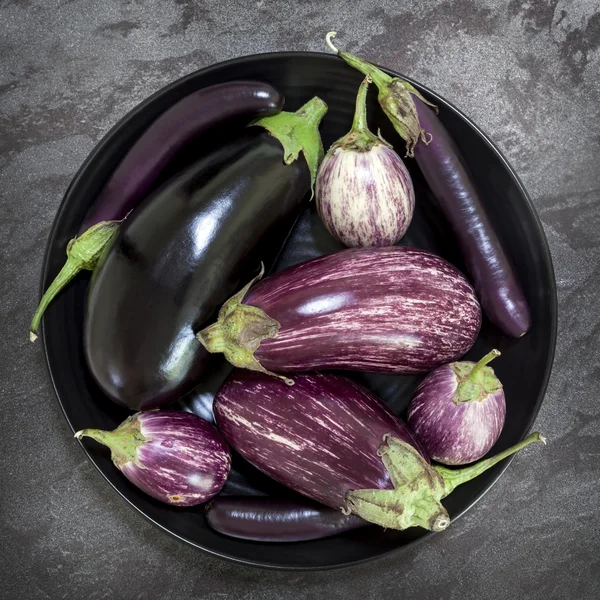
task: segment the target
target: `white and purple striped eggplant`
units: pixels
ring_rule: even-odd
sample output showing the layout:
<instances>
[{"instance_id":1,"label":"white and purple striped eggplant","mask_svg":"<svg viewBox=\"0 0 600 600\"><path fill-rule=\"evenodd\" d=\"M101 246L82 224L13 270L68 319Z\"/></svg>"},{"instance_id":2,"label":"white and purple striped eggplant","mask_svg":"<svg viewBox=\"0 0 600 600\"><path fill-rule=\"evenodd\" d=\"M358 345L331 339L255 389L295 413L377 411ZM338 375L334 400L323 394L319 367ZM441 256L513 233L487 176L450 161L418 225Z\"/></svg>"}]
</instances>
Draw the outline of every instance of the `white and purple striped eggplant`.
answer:
<instances>
[{"instance_id":1,"label":"white and purple striped eggplant","mask_svg":"<svg viewBox=\"0 0 600 600\"><path fill-rule=\"evenodd\" d=\"M329 374L298 375L292 388L263 373L235 369L215 396L214 415L218 426L229 443L247 460L269 476L292 489L323 504L358 516L369 522L395 529L419 526L436 531L444 530L450 523L449 515L440 501L457 486L472 479L504 458L532 442L544 440L538 433L531 434L527 439L492 458L459 470L431 465L407 427L377 398L363 387L341 376Z\"/></svg>"},{"instance_id":2,"label":"white and purple striped eggplant","mask_svg":"<svg viewBox=\"0 0 600 600\"><path fill-rule=\"evenodd\" d=\"M273 373L297 372L313 370L334 369L403 374L423 373L462 356L474 343L481 324L481 310L473 289L464 276L444 259L421 249L394 246L382 248L349 249L298 264L267 278L250 289L252 282L222 306L217 322L198 333L198 338L210 352L222 352L234 366Z\"/></svg>"},{"instance_id":3,"label":"white and purple striped eggplant","mask_svg":"<svg viewBox=\"0 0 600 600\"><path fill-rule=\"evenodd\" d=\"M157 500L177 506L192 506L205 502L217 494L223 486L230 471L231 457L229 449L223 437L213 425L193 414L181 411L156 411L138 412L129 417L112 432L95 429L84 429L75 434L76 438L89 437L110 448L113 462L134 485Z\"/></svg>"},{"instance_id":4,"label":"white and purple striped eggplant","mask_svg":"<svg viewBox=\"0 0 600 600\"><path fill-rule=\"evenodd\" d=\"M414 209L414 189L409 173L401 158L385 140L375 135L368 129L366 113L366 98L368 86L371 80L368 76L362 83L357 96L355 116L350 132L333 144L322 161L316 180L316 203L318 212L329 233L348 247L391 246L400 240L406 232L412 220Z\"/></svg>"},{"instance_id":5,"label":"white and purple striped eggplant","mask_svg":"<svg viewBox=\"0 0 600 600\"><path fill-rule=\"evenodd\" d=\"M449 465L461 465L476 461L489 452L498 439L504 425L506 409L503 387L488 363L501 353L493 349L477 363L467 361L451 363L438 368L427 375L416 390L408 409L408 423L431 458L441 463Z\"/></svg>"}]
</instances>

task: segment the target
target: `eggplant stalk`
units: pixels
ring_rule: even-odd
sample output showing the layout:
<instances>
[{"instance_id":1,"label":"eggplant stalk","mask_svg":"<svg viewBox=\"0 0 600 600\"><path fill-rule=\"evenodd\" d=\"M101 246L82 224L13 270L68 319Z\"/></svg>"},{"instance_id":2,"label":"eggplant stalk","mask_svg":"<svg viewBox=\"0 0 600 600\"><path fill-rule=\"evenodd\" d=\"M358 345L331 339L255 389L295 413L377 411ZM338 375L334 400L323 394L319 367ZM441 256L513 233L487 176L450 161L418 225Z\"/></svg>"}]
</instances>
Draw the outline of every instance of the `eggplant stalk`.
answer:
<instances>
[{"instance_id":1,"label":"eggplant stalk","mask_svg":"<svg viewBox=\"0 0 600 600\"><path fill-rule=\"evenodd\" d=\"M329 47L333 51L349 65L371 78L379 90L378 101L385 113L391 121L394 128L407 144L406 156L414 157L414 149L419 139L427 145L431 138L420 125L416 107L411 95L418 97L421 101L438 111L436 106L427 100L409 83L400 78L390 76L370 63L351 54L340 50L334 46L331 40L336 36L336 32L329 32L326 37L326 42Z\"/></svg>"},{"instance_id":2,"label":"eggplant stalk","mask_svg":"<svg viewBox=\"0 0 600 600\"><path fill-rule=\"evenodd\" d=\"M430 466L425 460L411 445L391 436L385 436L378 452L394 486L394 490L369 489L350 491L346 497L349 511L364 519L387 528L404 529L414 526L419 526L432 531L442 531L450 525L450 518L441 501L457 487L475 478L499 462L530 444L536 442L546 443L542 435L536 431L519 443L493 457L461 469L450 469L440 466Z\"/></svg>"},{"instance_id":3,"label":"eggplant stalk","mask_svg":"<svg viewBox=\"0 0 600 600\"><path fill-rule=\"evenodd\" d=\"M458 363L451 365L459 380L458 386L452 400L456 404L475 401L481 401L489 395L501 390L502 385L495 375L491 368L485 368L489 362L498 357L501 353L494 349L487 354L474 365L466 362Z\"/></svg>"},{"instance_id":4,"label":"eggplant stalk","mask_svg":"<svg viewBox=\"0 0 600 600\"><path fill-rule=\"evenodd\" d=\"M70 240L66 248L67 260L53 281L45 292L36 310L30 326L30 341L35 342L43 315L47 307L52 301L81 270L94 270L104 249L118 232L122 220L117 221L103 221L91 227L80 236Z\"/></svg>"}]
</instances>

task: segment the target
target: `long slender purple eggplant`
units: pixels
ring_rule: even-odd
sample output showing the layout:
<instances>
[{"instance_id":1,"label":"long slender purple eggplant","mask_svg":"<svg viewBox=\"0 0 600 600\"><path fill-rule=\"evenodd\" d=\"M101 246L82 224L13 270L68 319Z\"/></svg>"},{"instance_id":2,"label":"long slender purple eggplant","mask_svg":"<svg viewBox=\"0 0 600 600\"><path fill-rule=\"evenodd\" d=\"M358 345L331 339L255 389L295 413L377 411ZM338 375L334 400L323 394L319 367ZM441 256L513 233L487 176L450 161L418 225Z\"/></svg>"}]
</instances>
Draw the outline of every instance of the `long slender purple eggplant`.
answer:
<instances>
[{"instance_id":1,"label":"long slender purple eggplant","mask_svg":"<svg viewBox=\"0 0 600 600\"><path fill-rule=\"evenodd\" d=\"M513 337L520 337L527 332L531 324L531 313L513 266L487 214L482 200L459 149L428 101L409 83L399 78L393 78L371 64L351 54L338 50L331 42L336 32L330 32L327 36L327 42L330 48L347 63L372 79L379 89L379 103L399 134L407 143L407 154L415 158L454 233L471 278L485 313L491 321L505 333Z\"/></svg>"},{"instance_id":2,"label":"long slender purple eggplant","mask_svg":"<svg viewBox=\"0 0 600 600\"><path fill-rule=\"evenodd\" d=\"M503 387L488 363L501 354L498 350L493 350L476 363L468 361L451 363L437 368L426 376L417 389L410 403L408 411L408 423L431 459L447 465L460 465L473 462L481 458L489 452L498 439L504 425L506 409Z\"/></svg>"},{"instance_id":3,"label":"long slender purple eggplant","mask_svg":"<svg viewBox=\"0 0 600 600\"><path fill-rule=\"evenodd\" d=\"M460 485L474 478L498 462L532 442L545 440L536 432L518 444L492 458L458 470L437 466L432 467L407 427L377 398L358 384L337 375L318 374L295 376L295 386L290 387L263 373L235 370L215 396L214 411L217 424L228 442L248 461L275 480L312 499L381 526L396 529L419 526L436 531L446 529L451 519L440 501Z\"/></svg>"},{"instance_id":4,"label":"long slender purple eggplant","mask_svg":"<svg viewBox=\"0 0 600 600\"><path fill-rule=\"evenodd\" d=\"M350 530L369 525L365 520L353 515L346 515L340 511L315 503L250 496L219 496L206 506L205 513L208 524L218 532L231 537L262 542L297 542L325 538Z\"/></svg>"},{"instance_id":5,"label":"long slender purple eggplant","mask_svg":"<svg viewBox=\"0 0 600 600\"><path fill-rule=\"evenodd\" d=\"M231 363L239 367L275 373L330 369L406 374L424 372L462 356L474 343L481 324L481 310L473 289L461 273L445 260L424 250L395 246L382 248L349 249L302 263L275 274L250 288L252 282L227 302L220 311L218 321L200 332L198 338L210 352L223 352Z\"/></svg>"},{"instance_id":6,"label":"long slender purple eggplant","mask_svg":"<svg viewBox=\"0 0 600 600\"><path fill-rule=\"evenodd\" d=\"M390 246L399 241L406 232L412 219L414 208L414 191L411 178L402 160L385 140L368 129L366 111L366 98L370 77L362 82L357 96L354 120L351 131L333 144L322 161L316 181L316 201L319 214L329 232L348 247Z\"/></svg>"},{"instance_id":7,"label":"long slender purple eggplant","mask_svg":"<svg viewBox=\"0 0 600 600\"><path fill-rule=\"evenodd\" d=\"M87 214L76 237L71 240L66 249L67 261L42 298L30 325L30 340L35 341L43 313L54 297L82 270L94 270L102 251L116 233L122 220L129 214L150 191L166 166L185 145L209 130L234 118L272 115L282 110L283 96L268 84L254 81L233 81L208 87L189 94L159 116L135 143L115 170Z\"/></svg>"},{"instance_id":8,"label":"long slender purple eggplant","mask_svg":"<svg viewBox=\"0 0 600 600\"><path fill-rule=\"evenodd\" d=\"M84 328L84 351L91 372L106 396L133 410L148 410L176 400L193 388L204 374L209 360L208 353L196 338L196 332L210 322L222 303L248 280L261 259L270 268L308 198L323 150L318 128L328 106L316 96L294 113L285 112L262 118L239 136L193 164L152 195L128 222L95 271L89 289Z\"/></svg>"},{"instance_id":9,"label":"long slender purple eggplant","mask_svg":"<svg viewBox=\"0 0 600 600\"><path fill-rule=\"evenodd\" d=\"M223 486L229 473L231 462L230 452L223 437L213 425L193 414L181 411L151 411L137 413L129 417L114 431L106 431L95 429L84 429L75 434L76 438L89 437L110 448L113 462L133 484L149 495L160 501L177 506L191 506L205 502L217 494Z\"/></svg>"}]
</instances>

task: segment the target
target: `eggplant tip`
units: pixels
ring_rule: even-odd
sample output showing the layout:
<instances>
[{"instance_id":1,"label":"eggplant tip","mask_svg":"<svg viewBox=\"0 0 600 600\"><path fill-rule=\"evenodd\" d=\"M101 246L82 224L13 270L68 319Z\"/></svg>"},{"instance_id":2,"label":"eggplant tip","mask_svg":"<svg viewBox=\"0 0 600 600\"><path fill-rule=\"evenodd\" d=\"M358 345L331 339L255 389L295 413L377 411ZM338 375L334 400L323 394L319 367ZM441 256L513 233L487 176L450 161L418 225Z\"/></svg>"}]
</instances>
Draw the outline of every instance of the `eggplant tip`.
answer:
<instances>
[{"instance_id":1,"label":"eggplant tip","mask_svg":"<svg viewBox=\"0 0 600 600\"><path fill-rule=\"evenodd\" d=\"M32 331L30 331L29 335L29 339L32 343L36 341L38 337L38 335Z\"/></svg>"},{"instance_id":2,"label":"eggplant tip","mask_svg":"<svg viewBox=\"0 0 600 600\"><path fill-rule=\"evenodd\" d=\"M435 520L432 527L432 531L442 531L446 529L450 524L450 517L443 515L439 515Z\"/></svg>"},{"instance_id":3,"label":"eggplant tip","mask_svg":"<svg viewBox=\"0 0 600 600\"><path fill-rule=\"evenodd\" d=\"M330 31L326 36L326 42L328 46L331 50L337 54L339 54L339 50L334 46L331 40L336 37L337 33L338 32L332 31Z\"/></svg>"},{"instance_id":4,"label":"eggplant tip","mask_svg":"<svg viewBox=\"0 0 600 600\"><path fill-rule=\"evenodd\" d=\"M81 439L83 436L83 430L82 430L75 432L74 437L77 439Z\"/></svg>"},{"instance_id":5,"label":"eggplant tip","mask_svg":"<svg viewBox=\"0 0 600 600\"><path fill-rule=\"evenodd\" d=\"M539 441L540 441L545 445L547 445L547 441L546 437L541 434L539 434Z\"/></svg>"}]
</instances>

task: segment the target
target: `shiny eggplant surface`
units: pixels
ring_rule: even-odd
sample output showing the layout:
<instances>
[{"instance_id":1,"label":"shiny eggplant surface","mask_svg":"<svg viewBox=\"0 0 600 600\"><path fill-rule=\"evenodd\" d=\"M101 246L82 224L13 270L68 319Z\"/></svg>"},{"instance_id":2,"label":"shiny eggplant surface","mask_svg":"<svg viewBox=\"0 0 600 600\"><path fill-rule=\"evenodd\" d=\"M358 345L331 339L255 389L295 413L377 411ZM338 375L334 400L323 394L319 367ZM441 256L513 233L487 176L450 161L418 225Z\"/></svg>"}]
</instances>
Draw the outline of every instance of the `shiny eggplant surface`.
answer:
<instances>
[{"instance_id":1,"label":"shiny eggplant surface","mask_svg":"<svg viewBox=\"0 0 600 600\"><path fill-rule=\"evenodd\" d=\"M213 316L217 307L242 285L262 260L268 267L273 262L298 215L310 185L309 170L303 158L285 166L281 143L260 128L250 128L241 136L209 154L170 181L143 205L123 230L95 273L88 296L84 335L85 354L93 376L105 393L117 402L133 410L147 410L176 400L196 384L207 365L208 354L194 336L195 332Z\"/></svg>"}]
</instances>

